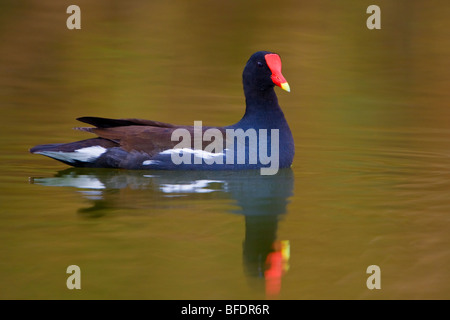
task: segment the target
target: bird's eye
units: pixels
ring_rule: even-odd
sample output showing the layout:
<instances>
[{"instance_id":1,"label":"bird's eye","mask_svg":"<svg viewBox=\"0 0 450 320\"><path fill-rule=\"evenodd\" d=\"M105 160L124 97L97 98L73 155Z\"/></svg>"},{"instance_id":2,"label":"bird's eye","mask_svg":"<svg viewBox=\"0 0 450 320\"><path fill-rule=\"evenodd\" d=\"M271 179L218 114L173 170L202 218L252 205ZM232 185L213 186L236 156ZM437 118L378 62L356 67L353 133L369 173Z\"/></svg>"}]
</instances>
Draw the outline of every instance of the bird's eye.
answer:
<instances>
[{"instance_id":1,"label":"bird's eye","mask_svg":"<svg viewBox=\"0 0 450 320\"><path fill-rule=\"evenodd\" d=\"M258 68L259 67L263 67L264 65L261 61L257 61Z\"/></svg>"}]
</instances>

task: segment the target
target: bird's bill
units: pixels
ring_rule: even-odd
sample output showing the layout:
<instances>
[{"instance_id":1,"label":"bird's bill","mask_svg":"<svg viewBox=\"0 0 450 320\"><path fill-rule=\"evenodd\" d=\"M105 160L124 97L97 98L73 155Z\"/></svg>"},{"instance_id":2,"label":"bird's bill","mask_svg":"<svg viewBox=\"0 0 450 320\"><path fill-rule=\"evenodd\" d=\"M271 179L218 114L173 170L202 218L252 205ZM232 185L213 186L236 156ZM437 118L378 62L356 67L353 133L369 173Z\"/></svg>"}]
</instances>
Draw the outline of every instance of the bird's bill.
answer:
<instances>
[{"instance_id":1,"label":"bird's bill","mask_svg":"<svg viewBox=\"0 0 450 320\"><path fill-rule=\"evenodd\" d=\"M271 78L274 84L278 86L284 90L288 92L290 92L290 87L288 83L284 77L281 72L281 59L279 55L277 54L266 54L265 57L266 62L268 66L272 73Z\"/></svg>"}]
</instances>

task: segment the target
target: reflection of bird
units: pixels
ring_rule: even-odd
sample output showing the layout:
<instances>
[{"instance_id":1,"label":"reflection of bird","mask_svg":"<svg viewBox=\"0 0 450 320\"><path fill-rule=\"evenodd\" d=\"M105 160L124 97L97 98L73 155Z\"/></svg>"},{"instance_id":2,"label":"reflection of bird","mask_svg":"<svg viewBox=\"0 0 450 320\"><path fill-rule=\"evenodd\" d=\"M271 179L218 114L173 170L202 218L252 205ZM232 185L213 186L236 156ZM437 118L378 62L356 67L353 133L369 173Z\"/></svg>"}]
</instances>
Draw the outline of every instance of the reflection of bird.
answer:
<instances>
[{"instance_id":1,"label":"reflection of bird","mask_svg":"<svg viewBox=\"0 0 450 320\"><path fill-rule=\"evenodd\" d=\"M272 130L277 128L278 136L278 151L277 168L290 167L294 154L294 144L291 132L280 107L274 89L275 84L286 91L290 91L289 86L281 72L281 60L279 55L264 51L260 51L252 55L245 66L243 74L243 83L246 100L246 110L242 120L231 126L214 128L202 126L199 139L193 126L181 126L149 120L131 119L110 119L95 117L87 117L77 118L82 122L90 124L95 128L78 128L81 130L91 132L99 137L65 144L57 144L39 145L30 149L31 153L40 154L53 158L71 166L80 167L98 167L136 169L219 169L245 169L267 167L267 158L261 159L261 153L256 161L229 161L227 155L235 155L238 146L233 145L234 151L226 149L226 139L221 140L220 147L204 150L205 141L200 141L201 150L195 139L206 140L203 135L208 128L213 130L208 132L215 138L219 134L226 138L227 130L245 132L250 129L260 132L261 129L266 129L266 145L261 147L261 143L251 146L245 145L246 158L250 159L250 153L266 148L272 137ZM177 129L194 136L194 144L190 140L188 148L178 148L180 137L176 141L172 141L172 134ZM187 154L189 159L195 160L175 164L172 160L173 155ZM250 137L245 136L244 141ZM212 141L210 136L207 141Z\"/></svg>"},{"instance_id":2,"label":"reflection of bird","mask_svg":"<svg viewBox=\"0 0 450 320\"><path fill-rule=\"evenodd\" d=\"M31 183L45 186L78 188L80 193L91 202L92 206L77 211L86 218L99 218L121 208L146 208L150 213L155 208L171 208L180 199L184 204L186 200L214 200L231 198L237 206L230 207L230 212L245 216L245 238L243 242L243 267L251 286L255 285L272 297L280 292L281 278L286 269L289 253L288 241L277 241L278 223L287 211L288 202L293 193L294 177L292 168L280 169L276 175L260 175L258 171L253 170L231 171L152 171L70 168L57 173L54 177L38 178L30 178ZM126 197L121 196L121 189L126 190Z\"/></svg>"}]
</instances>

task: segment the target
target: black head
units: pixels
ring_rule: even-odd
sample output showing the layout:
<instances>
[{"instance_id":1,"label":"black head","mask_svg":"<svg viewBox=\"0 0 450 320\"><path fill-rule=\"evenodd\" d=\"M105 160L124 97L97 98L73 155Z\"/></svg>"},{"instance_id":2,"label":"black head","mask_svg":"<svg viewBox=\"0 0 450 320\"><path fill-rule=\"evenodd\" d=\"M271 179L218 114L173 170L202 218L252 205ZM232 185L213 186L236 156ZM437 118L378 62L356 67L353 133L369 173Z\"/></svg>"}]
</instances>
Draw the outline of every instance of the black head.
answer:
<instances>
[{"instance_id":1,"label":"black head","mask_svg":"<svg viewBox=\"0 0 450 320\"><path fill-rule=\"evenodd\" d=\"M244 89L263 91L272 88L276 85L289 92L290 90L289 85L281 73L281 60L278 54L266 51L258 51L251 56L246 65L243 72L243 77Z\"/></svg>"}]
</instances>

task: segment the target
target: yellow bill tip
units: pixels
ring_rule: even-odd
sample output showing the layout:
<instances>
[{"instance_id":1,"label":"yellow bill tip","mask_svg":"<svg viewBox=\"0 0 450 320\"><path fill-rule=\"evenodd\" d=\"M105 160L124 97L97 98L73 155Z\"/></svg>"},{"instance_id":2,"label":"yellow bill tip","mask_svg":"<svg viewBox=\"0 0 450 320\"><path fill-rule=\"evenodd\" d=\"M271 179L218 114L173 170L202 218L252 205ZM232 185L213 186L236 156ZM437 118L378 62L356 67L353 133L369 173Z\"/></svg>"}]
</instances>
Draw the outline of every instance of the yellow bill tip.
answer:
<instances>
[{"instance_id":1,"label":"yellow bill tip","mask_svg":"<svg viewBox=\"0 0 450 320\"><path fill-rule=\"evenodd\" d=\"M290 87L288 83L286 82L282 83L281 82L280 86L282 89L288 92L290 92Z\"/></svg>"}]
</instances>

